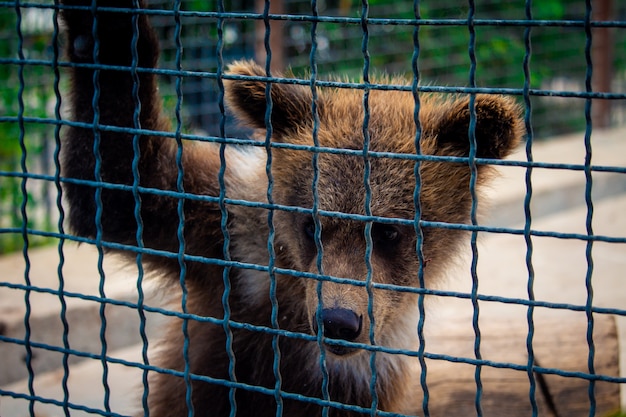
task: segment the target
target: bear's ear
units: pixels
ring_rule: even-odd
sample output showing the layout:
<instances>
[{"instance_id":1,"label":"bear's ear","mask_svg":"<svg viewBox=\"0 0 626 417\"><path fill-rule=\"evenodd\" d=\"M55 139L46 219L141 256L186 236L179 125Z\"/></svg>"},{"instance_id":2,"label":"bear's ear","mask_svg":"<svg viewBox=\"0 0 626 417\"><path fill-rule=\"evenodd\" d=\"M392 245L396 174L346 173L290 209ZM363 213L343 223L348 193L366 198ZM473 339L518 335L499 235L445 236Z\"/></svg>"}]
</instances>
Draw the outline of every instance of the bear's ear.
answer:
<instances>
[{"instance_id":1,"label":"bear's ear","mask_svg":"<svg viewBox=\"0 0 626 417\"><path fill-rule=\"evenodd\" d=\"M485 95L477 95L474 104L476 116L475 132L476 146L476 157L483 158L501 159L508 156L521 139L524 131L520 107L511 99L503 96ZM457 156L465 157L469 155L470 149L469 133L470 117L469 97L465 97L443 103L443 111L439 112L439 117L432 127L436 136L436 155Z\"/></svg>"},{"instance_id":2,"label":"bear's ear","mask_svg":"<svg viewBox=\"0 0 626 417\"><path fill-rule=\"evenodd\" d=\"M312 95L309 88L301 85L272 83L271 89L272 109L271 122L275 140L279 140L304 127L313 125L313 117L311 108L312 102ZM225 96L227 105L232 109L236 116L250 127L260 129L266 128L266 90L267 82L249 79L237 79L233 80L225 80ZM227 75L238 75L250 77L265 77L266 73L263 68L251 61L236 61L228 67Z\"/></svg>"}]
</instances>

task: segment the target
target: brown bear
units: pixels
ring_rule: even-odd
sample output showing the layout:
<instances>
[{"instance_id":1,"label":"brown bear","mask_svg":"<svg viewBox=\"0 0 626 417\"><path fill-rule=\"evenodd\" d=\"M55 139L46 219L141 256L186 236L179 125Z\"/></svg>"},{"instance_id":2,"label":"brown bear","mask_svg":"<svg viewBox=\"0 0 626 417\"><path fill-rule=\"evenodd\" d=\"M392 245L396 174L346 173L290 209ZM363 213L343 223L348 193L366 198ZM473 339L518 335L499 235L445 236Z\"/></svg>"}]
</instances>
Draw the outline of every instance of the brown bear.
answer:
<instances>
[{"instance_id":1,"label":"brown bear","mask_svg":"<svg viewBox=\"0 0 626 417\"><path fill-rule=\"evenodd\" d=\"M418 376L409 372L411 357L396 350L416 348L419 295L410 289L420 288L420 258L426 285L440 280L467 234L445 224L467 224L472 204L469 131L471 116L469 97L419 96L419 147L426 160L416 161L415 100L411 92L370 90L368 94L369 119L364 129L364 92L355 89L317 88L315 101L310 87L287 81L267 84L264 69L248 61L234 62L223 77L227 104L243 123L266 134L267 91L271 91L271 145L259 142L243 146L220 145L219 141L178 141L162 111L155 71L160 48L146 15L93 9L91 0L64 0L62 16L66 28L69 65L69 109L73 123L67 127L62 145L63 178L71 228L77 235L98 239L106 249L134 261L139 251L146 266L166 285L186 288L185 316L172 321L161 342L149 386L149 416L189 416L191 406L195 416L322 416L352 416L371 412L372 408L397 413L420 413L420 392L409 389ZM475 96L475 155L480 158L504 158L523 136L519 110L512 100L499 96ZM490 178L490 165L477 164L476 184L479 188ZM98 6L133 8L132 0L98 1ZM416 212L422 221L435 222L416 227ZM379 78L380 82L398 83L400 79ZM316 137L319 143L316 154L310 147ZM414 197L418 171L419 195Z\"/></svg>"}]
</instances>

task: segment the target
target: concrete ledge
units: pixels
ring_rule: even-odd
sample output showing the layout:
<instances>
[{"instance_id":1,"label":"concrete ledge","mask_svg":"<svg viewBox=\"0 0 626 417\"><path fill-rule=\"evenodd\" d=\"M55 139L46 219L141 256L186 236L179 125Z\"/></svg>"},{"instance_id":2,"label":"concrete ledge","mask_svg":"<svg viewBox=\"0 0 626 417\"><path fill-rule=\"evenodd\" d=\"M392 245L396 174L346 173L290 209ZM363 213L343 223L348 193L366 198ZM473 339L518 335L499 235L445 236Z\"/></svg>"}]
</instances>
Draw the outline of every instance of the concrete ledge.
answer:
<instances>
[{"instance_id":1,"label":"concrete ledge","mask_svg":"<svg viewBox=\"0 0 626 417\"><path fill-rule=\"evenodd\" d=\"M580 206L585 206L586 179L584 171L578 170L542 168L534 167L531 174L532 196L530 206L532 217L539 218ZM502 166L498 168L500 174L486 194L492 206L485 220L487 224L495 226L507 226L523 224L525 220L524 209L524 200L526 193L526 180L527 170L522 167ZM584 165L586 154L584 143L584 132L550 139L549 141L535 142L532 147L533 162L540 163ZM596 130L592 136L592 166L615 167L626 167L626 128L607 130ZM620 173L592 171L592 199L594 203L626 192L626 175ZM514 161L527 161L526 151L523 145L507 159Z\"/></svg>"},{"instance_id":2,"label":"concrete ledge","mask_svg":"<svg viewBox=\"0 0 626 417\"><path fill-rule=\"evenodd\" d=\"M67 401L75 406L68 407L71 417L84 417L98 415L106 412L104 383L102 363L98 360L87 359L71 366L67 381L69 395ZM140 368L109 363L107 380L108 384L108 403L112 412L122 415L138 415L141 403L143 373ZM64 373L62 369L57 369L49 372L36 374L33 384L33 390L35 395L43 398L60 402L64 401L63 383ZM26 399L0 396L0 417L23 417L30 416L30 401ZM39 401L34 401L35 417L53 417L65 415L63 406ZM140 346L131 346L110 353L111 357L133 363L142 363ZM21 380L2 387L6 391L29 395L28 380ZM86 408L92 410L84 410L79 408Z\"/></svg>"},{"instance_id":3,"label":"concrete ledge","mask_svg":"<svg viewBox=\"0 0 626 417\"><path fill-rule=\"evenodd\" d=\"M62 270L65 293L83 295L92 299L85 299L69 295L65 295L66 310L65 317L68 327L67 335L70 349L91 354L101 354L102 348L101 329L103 325L100 313L102 307L107 327L103 336L109 351L141 343L139 314L135 308L100 302L98 262L99 255L93 246L68 244L63 248L65 261ZM62 304L59 295L58 267L60 260L57 247L46 247L28 251L30 285L42 291L32 290L28 294L22 289L16 289L0 286L0 327L3 336L20 340L25 339L26 296L30 307L30 342L63 347L64 326L61 317ZM106 298L136 305L138 301L137 270L123 265L114 256L105 256L103 265L104 277L104 294ZM28 377L24 345L10 343L0 343L0 386ZM26 262L21 253L0 257L0 271L10 284L24 285ZM36 375L62 367L64 354L47 349L33 348L31 364ZM160 305L155 296L154 285L146 281L143 286L145 304ZM149 334L159 321L159 315L147 313L146 330ZM68 362L73 364L85 359L71 354Z\"/></svg>"}]
</instances>

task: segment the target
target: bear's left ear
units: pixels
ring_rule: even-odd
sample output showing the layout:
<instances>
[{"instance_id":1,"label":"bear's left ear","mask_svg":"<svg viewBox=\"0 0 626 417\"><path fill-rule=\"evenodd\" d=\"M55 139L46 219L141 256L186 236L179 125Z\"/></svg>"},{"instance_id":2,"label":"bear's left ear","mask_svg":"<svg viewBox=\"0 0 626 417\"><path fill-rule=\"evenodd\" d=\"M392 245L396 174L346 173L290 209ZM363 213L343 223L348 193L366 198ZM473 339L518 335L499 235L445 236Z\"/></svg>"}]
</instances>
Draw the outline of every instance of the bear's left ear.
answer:
<instances>
[{"instance_id":1,"label":"bear's left ear","mask_svg":"<svg viewBox=\"0 0 626 417\"><path fill-rule=\"evenodd\" d=\"M487 95L477 95L474 104L476 116L475 132L476 146L476 157L483 158L501 159L509 155L519 143L524 134L524 129L521 114L521 108L511 99L503 96ZM431 126L436 137L436 148L435 155L458 156L465 157L469 155L470 148L469 135L470 116L469 97L444 102L437 121Z\"/></svg>"},{"instance_id":2,"label":"bear's left ear","mask_svg":"<svg viewBox=\"0 0 626 417\"><path fill-rule=\"evenodd\" d=\"M279 140L304 127L313 125L313 119L311 107L312 101L312 95L310 89L302 85L272 83L271 91L272 107L271 122L275 140ZM260 129L266 128L266 82L262 81L244 79L228 80L224 79L226 104L234 111L235 115L250 127ZM228 68L227 74L251 77L265 77L266 73L264 69L252 61L235 61Z\"/></svg>"}]
</instances>

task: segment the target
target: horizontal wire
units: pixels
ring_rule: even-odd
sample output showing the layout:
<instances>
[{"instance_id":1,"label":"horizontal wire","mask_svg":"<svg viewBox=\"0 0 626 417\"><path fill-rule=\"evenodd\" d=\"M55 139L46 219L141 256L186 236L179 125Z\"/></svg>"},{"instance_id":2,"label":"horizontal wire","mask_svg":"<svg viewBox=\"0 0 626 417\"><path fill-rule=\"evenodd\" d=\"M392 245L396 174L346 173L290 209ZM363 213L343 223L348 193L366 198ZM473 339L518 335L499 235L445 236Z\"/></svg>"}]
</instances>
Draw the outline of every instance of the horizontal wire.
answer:
<instances>
[{"instance_id":1,"label":"horizontal wire","mask_svg":"<svg viewBox=\"0 0 626 417\"><path fill-rule=\"evenodd\" d=\"M481 301L515 305L540 307L557 310L568 310L578 312L587 311L585 306L567 303L556 303L538 300L532 300L483 294L478 294L477 298ZM61 292L57 290L29 285L4 282L0 281L0 287L38 292L64 296L98 302L103 302L115 305L120 305L137 309L137 304L119 300L65 291ZM449 297L463 299L469 299L471 294L462 292L404 286L400 285L375 282L371 284L373 288L383 290L443 297ZM336 277L328 275L306 272L283 268L274 267L272 270L277 274L291 276L295 278L312 279L318 281L331 282L359 287L364 287L366 282L354 279ZM209 258L198 256L184 255L184 261L195 262L212 265L268 272L268 266L237 261L227 261L217 258ZM126 250L132 253L140 251L144 254L172 259L177 259L178 254L171 252L146 248L139 249L135 246L118 244L102 241L102 246L107 249ZM190 314L144 306L143 309L150 312L157 312L165 315L204 321L204 318ZM599 314L610 314L626 316L626 309L612 308L593 306L592 311ZM67 234L66 240L74 240L80 243L91 243L89 239L79 238ZM216 321L215 324L219 324L223 321ZM50 235L53 233L45 233L44 235ZM241 323L244 328L246 323Z\"/></svg>"},{"instance_id":2,"label":"horizontal wire","mask_svg":"<svg viewBox=\"0 0 626 417\"><path fill-rule=\"evenodd\" d=\"M586 91L574 91L543 89L531 89L503 87L476 87L456 86L422 85L415 87L410 85L379 83L373 82L367 85L363 83L320 79L315 82L319 87L364 90L365 88L381 91L400 91L411 92L414 88L420 93L469 94L495 94L517 96L522 96L526 94L539 97L551 97L616 100L626 99L626 93L617 93ZM212 79L219 78L229 80L244 80L266 82L280 84L308 86L311 82L306 79L277 77L253 76L223 73L219 75L215 72L170 69L162 68L150 68L136 67L137 73L147 73L168 76L194 77ZM0 58L0 65L22 65L45 66L53 65L64 68L76 68L95 69L128 72L131 68L127 66L86 63L74 63L63 61L53 62L49 60L9 58Z\"/></svg>"},{"instance_id":3,"label":"horizontal wire","mask_svg":"<svg viewBox=\"0 0 626 417\"><path fill-rule=\"evenodd\" d=\"M175 13L182 18L192 17L212 19L249 20L265 20L328 23L337 23L355 25L363 25L363 18L357 17L287 14L268 14L248 12L229 12L184 10L176 11L165 9L134 9L114 7L97 7L98 11L125 14L135 14L151 16L169 16L173 17ZM626 28L626 21L622 20L598 21L587 22L583 19L472 19L471 24L475 26L545 27L554 27L583 28L587 26L594 28ZM387 26L458 26L467 27L469 19L451 18L416 19L396 18L373 18L369 17L365 19L368 25ZM91 6L54 5L35 3L20 3L21 8L30 8L68 10L84 10L91 11ZM15 2L0 2L0 7L15 7Z\"/></svg>"},{"instance_id":4,"label":"horizontal wire","mask_svg":"<svg viewBox=\"0 0 626 417\"><path fill-rule=\"evenodd\" d=\"M82 122L77 122L49 118L0 116L0 123L17 123L22 120L26 123L36 123L84 128L89 129L95 128L101 132L127 133L131 135L147 135L175 139L177 134L170 132L117 126ZM510 166L514 167L556 169L571 171L584 171L589 170L599 172L626 174L626 166L572 164L519 160L507 160L484 158L473 158L477 165ZM449 156L369 151L367 155L376 158L397 159L419 161L444 162L466 164L470 161L468 157ZM265 148L266 144L258 140L232 137L225 137L180 133L182 139L193 141ZM352 156L362 156L362 150L273 142L269 145L273 148ZM0 171L0 176L15 177L26 175L39 179L54 181L54 177L40 174L23 173L12 171ZM85 181L85 185L90 183L85 180L75 180L80 182ZM71 178L61 178L69 182ZM100 184L91 182L91 185Z\"/></svg>"},{"instance_id":5,"label":"horizontal wire","mask_svg":"<svg viewBox=\"0 0 626 417\"><path fill-rule=\"evenodd\" d=\"M108 355L104 356L94 353L71 349L45 343L29 341L29 345L33 348L42 349L91 359L104 360L108 363L123 365L182 377L185 373L152 365L115 358ZM460 363L485 366L500 369L509 369L526 373L529 365L472 358L425 352L424 357L429 359L445 361L453 363ZM576 371L567 371L557 368L533 366L533 372L543 374L559 375L565 377L582 379L590 381L601 381L615 383L626 383L626 377L622 377L600 374L593 374ZM375 346L335 339L324 338L329 344L385 353L414 357L418 357L418 352L414 350L389 348L382 346ZM191 373L190 377L195 380L216 383L230 387L242 388L271 395L275 395L275 390L248 384L204 376ZM260 332L307 340L312 342L316 342L316 337L310 335L269 328L264 328ZM0 335L0 341L17 345L25 345L25 340ZM297 396L299 400L307 399L315 401L325 401L314 397L309 397L298 394L291 394L281 391L288 398L293 395ZM242 324L230 320L229 325L237 328ZM208 321L208 317L197 317L198 321ZM330 401L327 405L335 406L341 404ZM244 327L247 331L256 329Z\"/></svg>"}]
</instances>

